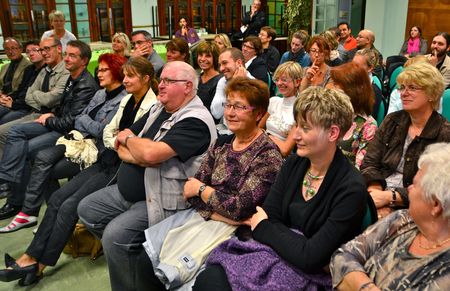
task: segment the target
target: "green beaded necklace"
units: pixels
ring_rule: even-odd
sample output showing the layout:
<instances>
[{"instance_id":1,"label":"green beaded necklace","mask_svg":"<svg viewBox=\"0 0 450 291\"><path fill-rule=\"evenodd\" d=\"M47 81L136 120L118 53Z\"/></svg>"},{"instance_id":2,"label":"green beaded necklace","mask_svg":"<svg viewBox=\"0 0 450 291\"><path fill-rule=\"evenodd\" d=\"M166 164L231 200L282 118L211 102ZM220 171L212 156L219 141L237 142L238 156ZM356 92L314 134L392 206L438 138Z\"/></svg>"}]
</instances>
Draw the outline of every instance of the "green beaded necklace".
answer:
<instances>
[{"instance_id":1,"label":"green beaded necklace","mask_svg":"<svg viewBox=\"0 0 450 291\"><path fill-rule=\"evenodd\" d=\"M303 186L307 187L305 193L308 198L312 198L316 193L316 188L312 185L312 181L315 180L320 180L324 178L324 176L316 176L310 173L312 172L308 171L305 176L303 182Z\"/></svg>"}]
</instances>

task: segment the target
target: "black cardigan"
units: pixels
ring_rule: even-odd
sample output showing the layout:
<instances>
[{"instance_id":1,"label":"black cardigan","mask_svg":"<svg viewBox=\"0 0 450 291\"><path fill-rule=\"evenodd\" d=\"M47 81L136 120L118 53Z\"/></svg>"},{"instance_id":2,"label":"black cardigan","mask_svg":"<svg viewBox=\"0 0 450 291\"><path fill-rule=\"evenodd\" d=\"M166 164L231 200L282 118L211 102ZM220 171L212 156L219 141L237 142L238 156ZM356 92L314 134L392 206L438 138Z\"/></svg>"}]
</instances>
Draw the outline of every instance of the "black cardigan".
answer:
<instances>
[{"instance_id":1,"label":"black cardigan","mask_svg":"<svg viewBox=\"0 0 450 291\"><path fill-rule=\"evenodd\" d=\"M291 207L291 203L295 195L301 195L301 189L303 178L310 164L308 159L293 155L288 158L282 168L265 201L263 207L269 218L260 222L253 232L253 236L256 240L273 248L283 259L307 273L315 273L328 264L333 253L340 245L352 239L360 233L363 219L366 209L368 194L363 177L349 162L338 148L317 194L306 203L301 196L302 213L296 213L296 217L303 217L303 221L292 222L289 211L296 208ZM298 234L290 230L298 225L304 236Z\"/></svg>"}]
</instances>

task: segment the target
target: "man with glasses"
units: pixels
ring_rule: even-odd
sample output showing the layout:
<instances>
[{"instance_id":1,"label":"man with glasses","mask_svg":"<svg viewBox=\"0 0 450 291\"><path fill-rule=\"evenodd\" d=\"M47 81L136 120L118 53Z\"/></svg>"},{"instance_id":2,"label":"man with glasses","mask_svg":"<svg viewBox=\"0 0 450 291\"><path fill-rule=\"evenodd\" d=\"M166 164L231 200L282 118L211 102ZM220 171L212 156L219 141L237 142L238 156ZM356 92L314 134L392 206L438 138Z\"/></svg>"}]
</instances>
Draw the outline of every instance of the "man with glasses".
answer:
<instances>
[{"instance_id":1,"label":"man with glasses","mask_svg":"<svg viewBox=\"0 0 450 291\"><path fill-rule=\"evenodd\" d=\"M10 98L12 101L11 95L18 90L21 83L24 77L25 69L30 65L30 61L22 55L23 46L21 42L14 38L10 37L5 40L3 46L7 57L10 61L10 63L3 66L0 71L0 124L5 123L2 117L6 114L10 112L11 106L7 106L11 103ZM20 119L20 116L16 117Z\"/></svg>"},{"instance_id":2,"label":"man with glasses","mask_svg":"<svg viewBox=\"0 0 450 291\"><path fill-rule=\"evenodd\" d=\"M131 44L133 48L132 57L138 56L142 56L148 59L152 64L155 72L160 72L164 64L163 60L153 48L152 37L150 33L144 30L138 30L132 32Z\"/></svg>"},{"instance_id":3,"label":"man with glasses","mask_svg":"<svg viewBox=\"0 0 450 291\"><path fill-rule=\"evenodd\" d=\"M28 114L31 108L31 107L26 104L25 99L27 90L34 82L37 76L45 65L44 60L40 52L39 41L37 40L33 40L25 43L25 51L31 64L26 67L24 71L22 80L16 90L15 90L9 94L0 94L0 125L16 119L18 119Z\"/></svg>"},{"instance_id":4,"label":"man with glasses","mask_svg":"<svg viewBox=\"0 0 450 291\"><path fill-rule=\"evenodd\" d=\"M24 198L26 184L28 186L27 161L32 160L38 151L50 146L54 146L57 139L63 135L68 133L73 129L75 117L81 113L99 88L93 77L86 69L91 57L91 48L85 43L78 40L68 41L64 59L65 67L70 73L60 98L60 103L58 107L53 106L52 110L36 115L34 119L12 125L6 135L5 142L3 149L4 153L0 162L0 182L8 195L7 203L0 210L0 219L12 217L20 211ZM45 57L46 46L42 46L41 41L41 48ZM24 224L28 217L21 217ZM30 105L27 94L27 103ZM62 49L59 44L58 50Z\"/></svg>"},{"instance_id":5,"label":"man with glasses","mask_svg":"<svg viewBox=\"0 0 450 291\"><path fill-rule=\"evenodd\" d=\"M381 53L376 49L374 45L375 39L375 35L373 31L366 29L362 29L358 34L356 38L357 46L355 49L349 51L348 54L349 59L351 60L354 58L356 51L364 49L370 49L374 51L377 56L377 63L374 68L373 70L373 74L377 75L380 79L381 80L383 68L383 57Z\"/></svg>"},{"instance_id":6,"label":"man with glasses","mask_svg":"<svg viewBox=\"0 0 450 291\"><path fill-rule=\"evenodd\" d=\"M189 64L177 60L166 64L161 74L161 81L159 85L159 97L148 113L129 128L118 133L115 146L119 156L123 161L117 175L117 184L104 188L84 198L78 206L78 213L82 221L91 232L101 239L109 270L112 290L136 290L135 281L135 268L137 256L142 248L142 244L145 240L144 230L178 211L189 207L182 195L185 181L194 175L200 164L203 154L216 138L216 131L213 119L201 100L197 95L198 78L195 71Z\"/></svg>"}]
</instances>

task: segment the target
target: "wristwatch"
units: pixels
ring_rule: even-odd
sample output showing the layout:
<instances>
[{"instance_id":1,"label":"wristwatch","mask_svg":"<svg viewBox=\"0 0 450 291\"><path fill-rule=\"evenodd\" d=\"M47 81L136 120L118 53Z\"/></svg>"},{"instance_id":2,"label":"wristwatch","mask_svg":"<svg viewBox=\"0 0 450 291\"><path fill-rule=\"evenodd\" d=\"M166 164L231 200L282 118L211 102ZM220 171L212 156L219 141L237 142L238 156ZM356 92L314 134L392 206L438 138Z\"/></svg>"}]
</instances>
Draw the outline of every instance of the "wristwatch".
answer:
<instances>
[{"instance_id":1,"label":"wristwatch","mask_svg":"<svg viewBox=\"0 0 450 291\"><path fill-rule=\"evenodd\" d=\"M124 145L127 146L127 143L128 139L132 138L136 136L135 134L131 134L127 136L126 137L124 141Z\"/></svg>"},{"instance_id":2,"label":"wristwatch","mask_svg":"<svg viewBox=\"0 0 450 291\"><path fill-rule=\"evenodd\" d=\"M390 206L391 208L396 206L396 202L397 198L396 191L394 188L390 188L392 189L388 189L391 191L392 195L392 199L389 204L389 208Z\"/></svg>"},{"instance_id":3,"label":"wristwatch","mask_svg":"<svg viewBox=\"0 0 450 291\"><path fill-rule=\"evenodd\" d=\"M198 197L202 198L201 197L201 195L206 188L206 185L205 184L201 184L200 188L199 186Z\"/></svg>"}]
</instances>

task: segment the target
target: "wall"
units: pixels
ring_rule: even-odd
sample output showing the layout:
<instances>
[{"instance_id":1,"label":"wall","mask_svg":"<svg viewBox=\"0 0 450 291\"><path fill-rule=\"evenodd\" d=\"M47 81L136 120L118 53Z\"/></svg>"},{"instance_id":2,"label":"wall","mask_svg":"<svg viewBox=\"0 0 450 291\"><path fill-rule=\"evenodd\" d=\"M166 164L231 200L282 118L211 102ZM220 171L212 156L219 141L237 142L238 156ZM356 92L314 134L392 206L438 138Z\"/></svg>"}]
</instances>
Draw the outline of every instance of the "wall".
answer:
<instances>
[{"instance_id":1,"label":"wall","mask_svg":"<svg viewBox=\"0 0 450 291\"><path fill-rule=\"evenodd\" d=\"M364 27L373 31L376 37L375 47L380 50L383 55L384 59L389 56L398 54L404 40L408 8L408 0L366 0L365 20Z\"/></svg>"},{"instance_id":2,"label":"wall","mask_svg":"<svg viewBox=\"0 0 450 291\"><path fill-rule=\"evenodd\" d=\"M159 28L157 27L153 28L152 23L152 14L151 7L154 6L156 10L157 4L157 0L132 0L131 3L132 25L133 23L132 29L133 31L138 30L146 30L152 34L152 36L159 36ZM155 10L155 18L157 13Z\"/></svg>"}]
</instances>

